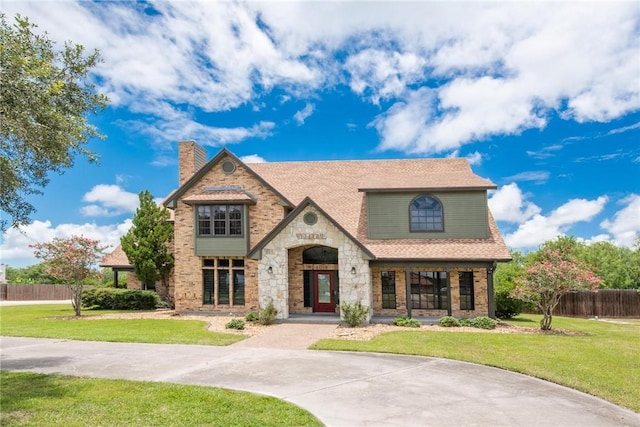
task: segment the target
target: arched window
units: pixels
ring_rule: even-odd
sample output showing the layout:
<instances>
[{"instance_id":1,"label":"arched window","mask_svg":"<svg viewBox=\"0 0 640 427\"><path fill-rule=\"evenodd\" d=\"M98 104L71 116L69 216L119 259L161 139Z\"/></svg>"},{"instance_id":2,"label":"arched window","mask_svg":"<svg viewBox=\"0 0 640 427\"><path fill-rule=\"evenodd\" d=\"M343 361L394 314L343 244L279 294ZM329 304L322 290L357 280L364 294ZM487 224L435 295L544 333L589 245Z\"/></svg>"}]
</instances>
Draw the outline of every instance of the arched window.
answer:
<instances>
[{"instance_id":1,"label":"arched window","mask_svg":"<svg viewBox=\"0 0 640 427\"><path fill-rule=\"evenodd\" d=\"M338 251L337 249L325 246L315 246L310 248L303 251L303 264L338 264Z\"/></svg>"},{"instance_id":2,"label":"arched window","mask_svg":"<svg viewBox=\"0 0 640 427\"><path fill-rule=\"evenodd\" d=\"M410 203L410 232L444 231L443 222L443 211L441 202L437 198L430 196L418 196Z\"/></svg>"}]
</instances>

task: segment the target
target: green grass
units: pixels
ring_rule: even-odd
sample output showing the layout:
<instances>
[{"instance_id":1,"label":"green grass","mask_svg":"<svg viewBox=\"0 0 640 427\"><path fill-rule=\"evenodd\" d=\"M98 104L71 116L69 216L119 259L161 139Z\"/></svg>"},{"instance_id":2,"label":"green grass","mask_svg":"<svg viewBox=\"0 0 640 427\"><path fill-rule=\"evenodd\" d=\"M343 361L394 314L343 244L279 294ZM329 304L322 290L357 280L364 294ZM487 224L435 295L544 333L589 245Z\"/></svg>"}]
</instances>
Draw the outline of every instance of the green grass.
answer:
<instances>
[{"instance_id":1,"label":"green grass","mask_svg":"<svg viewBox=\"0 0 640 427\"><path fill-rule=\"evenodd\" d=\"M11 336L66 339L94 341L182 344L215 345L224 346L243 340L244 336L233 334L208 332L206 322L197 320L145 319L113 319L87 320L68 318L75 316L72 307L63 305L0 306L0 335ZM112 311L84 310L81 317L116 312Z\"/></svg>"},{"instance_id":2,"label":"green grass","mask_svg":"<svg viewBox=\"0 0 640 427\"><path fill-rule=\"evenodd\" d=\"M1 371L0 376L1 393L0 398L1 415L0 426L110 426L176 426L180 425L197 426L320 426L320 422L308 412L292 404L270 397L216 388L133 381L92 379L54 375Z\"/></svg>"},{"instance_id":3,"label":"green grass","mask_svg":"<svg viewBox=\"0 0 640 427\"><path fill-rule=\"evenodd\" d=\"M590 320L554 317L553 328L579 332L584 335L503 334L426 331L406 331L385 333L369 341L361 341L326 339L316 343L310 348L326 350L357 351L393 353L438 357L465 361L497 367L534 376L592 394L640 413L640 321L625 321L633 324L621 324ZM508 322L515 325L537 327L540 316L524 315Z\"/></svg>"}]
</instances>

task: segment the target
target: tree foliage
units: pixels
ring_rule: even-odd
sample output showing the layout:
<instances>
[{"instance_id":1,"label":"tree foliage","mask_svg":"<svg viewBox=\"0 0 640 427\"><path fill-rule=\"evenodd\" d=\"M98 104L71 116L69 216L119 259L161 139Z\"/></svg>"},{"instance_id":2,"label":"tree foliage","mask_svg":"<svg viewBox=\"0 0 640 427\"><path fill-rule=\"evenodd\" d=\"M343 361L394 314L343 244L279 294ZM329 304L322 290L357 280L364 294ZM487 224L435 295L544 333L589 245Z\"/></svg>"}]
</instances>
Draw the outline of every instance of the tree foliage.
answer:
<instances>
[{"instance_id":1,"label":"tree foliage","mask_svg":"<svg viewBox=\"0 0 640 427\"><path fill-rule=\"evenodd\" d=\"M163 300L173 307L173 298L169 290L169 277L174 265L174 259L171 246L173 239L173 226L168 222L170 214L165 208L159 206L154 202L151 193L143 190L139 195L140 205L132 220L133 226L126 235L121 238L121 244L123 250L134 267L134 271L139 280L146 285L152 285L160 281L158 292Z\"/></svg>"},{"instance_id":2,"label":"tree foliage","mask_svg":"<svg viewBox=\"0 0 640 427\"><path fill-rule=\"evenodd\" d=\"M56 278L70 287L72 294L72 303L76 316L81 316L82 291L85 280L98 274L95 266L101 258L107 246L100 246L98 241L79 236L73 236L67 239L55 238L50 242L45 242L32 245L36 257L44 260L46 274Z\"/></svg>"},{"instance_id":3,"label":"tree foliage","mask_svg":"<svg viewBox=\"0 0 640 427\"><path fill-rule=\"evenodd\" d=\"M0 183L0 210L8 214L10 220L0 219L0 230L4 231L10 226L16 227L30 222L30 216L36 209L25 199L32 194L42 194L42 189L49 183L48 172L63 173L65 169L71 167L77 154L86 155L91 162L96 161L96 155L84 146L93 137L104 137L87 120L88 113L96 113L106 107L109 98L97 92L95 86L88 78L89 73L100 61L98 51L86 55L83 46L67 42L62 50L56 50L54 42L45 35L34 34L36 25L17 14L14 25L8 24L4 14L0 14L0 172L2 176Z\"/></svg>"},{"instance_id":4,"label":"tree foliage","mask_svg":"<svg viewBox=\"0 0 640 427\"><path fill-rule=\"evenodd\" d=\"M555 249L544 249L538 252L539 260L529 267L525 276L520 278L512 296L535 305L539 308L543 315L540 325L541 329L546 330L551 329L552 316L554 310L562 296L571 291L585 289L596 289L602 280L593 274L587 264L570 255L566 255Z\"/></svg>"},{"instance_id":5,"label":"tree foliage","mask_svg":"<svg viewBox=\"0 0 640 427\"><path fill-rule=\"evenodd\" d=\"M6 272L6 277L7 283L14 284L57 284L59 280L51 276L46 273L46 267L44 263L39 263L33 265L21 268L14 268L7 265Z\"/></svg>"},{"instance_id":6,"label":"tree foliage","mask_svg":"<svg viewBox=\"0 0 640 427\"><path fill-rule=\"evenodd\" d=\"M499 318L504 319L509 319L519 314L526 308L526 304L522 301L511 296L514 290L520 277L526 275L526 258L521 252L515 251L511 251L512 262L499 264L494 274L495 315Z\"/></svg>"}]
</instances>

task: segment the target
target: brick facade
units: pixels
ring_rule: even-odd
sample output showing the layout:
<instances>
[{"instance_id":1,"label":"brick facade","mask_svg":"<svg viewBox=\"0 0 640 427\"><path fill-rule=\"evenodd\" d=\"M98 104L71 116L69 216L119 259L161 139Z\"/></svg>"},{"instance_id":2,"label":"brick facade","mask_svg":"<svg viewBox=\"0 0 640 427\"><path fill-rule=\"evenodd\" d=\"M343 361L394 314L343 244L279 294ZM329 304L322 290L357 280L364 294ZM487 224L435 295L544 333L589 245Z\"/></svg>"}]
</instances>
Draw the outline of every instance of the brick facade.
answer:
<instances>
[{"instance_id":1,"label":"brick facade","mask_svg":"<svg viewBox=\"0 0 640 427\"><path fill-rule=\"evenodd\" d=\"M195 256L195 215L193 206L179 201L174 209L175 263L174 274L176 286L175 295L176 310L230 311L230 309L242 312L258 310L257 261L245 258L245 306L236 307L226 306L213 307L203 304L202 257ZM205 175L185 192L183 199L200 193L203 187L241 186L258 199L256 203L248 206L249 218L249 246L254 245L263 238L284 218L285 210L281 203L280 197L258 180L240 164L236 164L236 170L230 175L223 171L221 165L226 159L237 163L234 159L225 157Z\"/></svg>"},{"instance_id":2,"label":"brick facade","mask_svg":"<svg viewBox=\"0 0 640 427\"><path fill-rule=\"evenodd\" d=\"M487 268L450 268L449 277L451 301L451 314L456 317L466 317L487 316L489 309L487 272ZM407 313L407 289L405 268L391 267L372 267L373 307L374 315L389 316ZM460 305L459 272L473 272L474 310L461 310ZM395 281L396 309L384 309L382 301L382 271L395 272ZM430 310L411 308L412 316L444 316L448 314L448 310ZM409 272L425 271L444 272L447 268L431 267L410 267Z\"/></svg>"}]
</instances>

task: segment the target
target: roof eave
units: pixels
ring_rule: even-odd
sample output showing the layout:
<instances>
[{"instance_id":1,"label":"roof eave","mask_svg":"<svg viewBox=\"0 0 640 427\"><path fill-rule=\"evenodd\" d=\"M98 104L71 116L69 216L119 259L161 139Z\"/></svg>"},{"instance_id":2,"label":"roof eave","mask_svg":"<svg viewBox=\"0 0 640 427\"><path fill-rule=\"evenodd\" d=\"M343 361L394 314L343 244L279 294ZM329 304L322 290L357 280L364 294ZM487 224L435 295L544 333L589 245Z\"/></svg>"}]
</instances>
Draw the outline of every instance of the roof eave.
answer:
<instances>
[{"instance_id":1,"label":"roof eave","mask_svg":"<svg viewBox=\"0 0 640 427\"><path fill-rule=\"evenodd\" d=\"M443 187L412 187L390 188L358 188L358 192L373 193L402 192L410 192L433 191L478 191L493 190L499 188L494 184L492 185L481 186Z\"/></svg>"}]
</instances>

